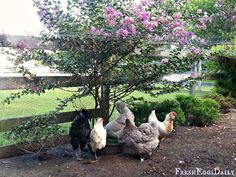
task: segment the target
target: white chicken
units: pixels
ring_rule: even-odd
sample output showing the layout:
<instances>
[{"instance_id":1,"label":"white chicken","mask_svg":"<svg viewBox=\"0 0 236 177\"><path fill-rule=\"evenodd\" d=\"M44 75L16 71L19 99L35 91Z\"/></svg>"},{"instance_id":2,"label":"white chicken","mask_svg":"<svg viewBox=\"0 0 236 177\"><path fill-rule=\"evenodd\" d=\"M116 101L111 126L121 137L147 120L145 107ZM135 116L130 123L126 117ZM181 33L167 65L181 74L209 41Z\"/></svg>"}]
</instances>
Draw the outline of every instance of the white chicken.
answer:
<instances>
[{"instance_id":1,"label":"white chicken","mask_svg":"<svg viewBox=\"0 0 236 177\"><path fill-rule=\"evenodd\" d=\"M101 149L105 147L106 145L106 141L107 133L103 126L104 119L102 118L98 118L90 134L90 143L91 149L94 153L96 162L98 160L96 152L99 149Z\"/></svg>"},{"instance_id":2,"label":"white chicken","mask_svg":"<svg viewBox=\"0 0 236 177\"><path fill-rule=\"evenodd\" d=\"M149 114L148 121L149 123L153 122L157 125L159 133L158 137L160 142L159 143L158 148L160 145L160 144L164 137L168 136L171 132L172 134L173 128L173 122L177 115L176 112L170 112L170 113L166 115L165 120L162 122L159 121L155 113L155 110L153 110L150 115Z\"/></svg>"},{"instance_id":3,"label":"white chicken","mask_svg":"<svg viewBox=\"0 0 236 177\"><path fill-rule=\"evenodd\" d=\"M129 119L133 125L135 125L134 120L134 115L126 105L126 104L120 101L115 103L115 106L118 113L117 114L117 119L110 122L105 126L106 131L107 129L107 134L110 138L111 137L119 139L121 133L122 133L124 126L125 128L125 123L126 119Z\"/></svg>"}]
</instances>

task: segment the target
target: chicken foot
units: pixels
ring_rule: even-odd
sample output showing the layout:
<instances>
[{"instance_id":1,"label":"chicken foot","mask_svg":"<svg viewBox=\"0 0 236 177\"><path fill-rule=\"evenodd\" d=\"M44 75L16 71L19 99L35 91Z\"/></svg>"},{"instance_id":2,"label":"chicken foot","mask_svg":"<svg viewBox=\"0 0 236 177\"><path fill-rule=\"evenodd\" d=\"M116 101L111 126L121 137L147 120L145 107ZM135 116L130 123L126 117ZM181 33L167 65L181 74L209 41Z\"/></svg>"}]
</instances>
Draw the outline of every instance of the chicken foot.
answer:
<instances>
[{"instance_id":1,"label":"chicken foot","mask_svg":"<svg viewBox=\"0 0 236 177\"><path fill-rule=\"evenodd\" d=\"M82 155L82 151L77 149L75 151L76 159L79 161L83 160Z\"/></svg>"}]
</instances>

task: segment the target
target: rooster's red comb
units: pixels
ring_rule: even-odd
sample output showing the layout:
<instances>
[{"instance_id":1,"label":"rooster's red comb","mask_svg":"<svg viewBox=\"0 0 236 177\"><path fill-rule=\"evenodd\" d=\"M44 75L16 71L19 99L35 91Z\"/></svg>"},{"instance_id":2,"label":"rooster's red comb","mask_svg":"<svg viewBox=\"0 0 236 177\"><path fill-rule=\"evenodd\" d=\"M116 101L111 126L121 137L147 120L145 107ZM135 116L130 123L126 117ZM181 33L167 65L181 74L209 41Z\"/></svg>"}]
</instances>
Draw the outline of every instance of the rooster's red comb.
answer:
<instances>
[{"instance_id":1,"label":"rooster's red comb","mask_svg":"<svg viewBox=\"0 0 236 177\"><path fill-rule=\"evenodd\" d=\"M170 113L176 117L177 115L177 113L176 112L172 112Z\"/></svg>"}]
</instances>

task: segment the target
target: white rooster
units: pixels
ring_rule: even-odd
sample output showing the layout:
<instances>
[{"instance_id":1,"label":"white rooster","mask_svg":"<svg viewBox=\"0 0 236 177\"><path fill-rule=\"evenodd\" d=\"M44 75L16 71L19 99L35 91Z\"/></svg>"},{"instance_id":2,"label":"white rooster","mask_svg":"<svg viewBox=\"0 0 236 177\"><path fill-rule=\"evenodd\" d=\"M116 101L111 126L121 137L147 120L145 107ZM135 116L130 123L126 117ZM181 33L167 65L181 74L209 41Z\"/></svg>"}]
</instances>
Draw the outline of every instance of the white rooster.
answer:
<instances>
[{"instance_id":1,"label":"white rooster","mask_svg":"<svg viewBox=\"0 0 236 177\"><path fill-rule=\"evenodd\" d=\"M105 128L107 131L108 136L119 139L121 132L122 134L123 128L124 128L126 124L125 123L126 119L129 119L132 124L135 125L134 120L134 115L126 105L126 104L120 101L115 103L115 106L118 113L117 115L117 119L110 122L105 126Z\"/></svg>"},{"instance_id":2,"label":"white rooster","mask_svg":"<svg viewBox=\"0 0 236 177\"><path fill-rule=\"evenodd\" d=\"M158 137L160 142L159 143L158 148L160 145L160 144L164 137L168 136L171 132L172 134L173 128L173 122L177 115L176 112L170 112L170 113L166 115L165 120L162 122L159 121L155 113L155 110L153 110L150 115L149 114L148 121L149 123L153 122L157 125L159 133L159 136Z\"/></svg>"},{"instance_id":3,"label":"white rooster","mask_svg":"<svg viewBox=\"0 0 236 177\"><path fill-rule=\"evenodd\" d=\"M107 133L103 126L104 119L102 118L98 118L90 134L90 143L91 149L94 153L96 161L98 160L96 152L99 149L101 149L105 147L106 145L106 141Z\"/></svg>"}]
</instances>

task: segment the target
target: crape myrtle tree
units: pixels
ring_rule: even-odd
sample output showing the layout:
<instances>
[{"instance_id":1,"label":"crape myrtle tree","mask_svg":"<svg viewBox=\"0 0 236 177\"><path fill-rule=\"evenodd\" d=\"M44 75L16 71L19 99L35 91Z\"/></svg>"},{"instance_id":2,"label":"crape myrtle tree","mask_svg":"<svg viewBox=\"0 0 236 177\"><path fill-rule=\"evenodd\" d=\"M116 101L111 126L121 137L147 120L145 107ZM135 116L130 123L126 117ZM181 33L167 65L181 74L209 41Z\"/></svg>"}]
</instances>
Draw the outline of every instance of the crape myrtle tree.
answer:
<instances>
[{"instance_id":1,"label":"crape myrtle tree","mask_svg":"<svg viewBox=\"0 0 236 177\"><path fill-rule=\"evenodd\" d=\"M187 71L191 68L193 62L203 58L203 51L198 46L199 39L193 32L189 31L185 28L185 20L187 17L182 15L178 10L182 4L169 1L167 4L165 0L142 0L138 4L127 1L85 0L67 0L67 3L62 5L60 0L34 0L34 4L39 9L38 13L41 21L47 29L42 34L42 43L47 48L31 49L22 45L18 50L19 52L16 61L17 65L30 60L40 60L43 64L62 72L71 74L71 79L67 81L74 84L78 84L78 90L70 97L60 101L53 114L57 113L65 107L67 103L88 95L92 95L95 102L95 109L100 108L100 116L104 118L108 122L110 117L113 103L125 97L135 90L143 91L154 96L160 94L169 93L191 85L189 81L197 78L195 76L176 82L162 80L162 86L155 84L160 82L162 77L169 74ZM55 84L40 80L33 86L21 92L13 94L4 101L9 102L17 97L28 94L42 94L45 90L60 87L62 83ZM160 57L158 51L161 49L169 49L174 48L173 50L169 50L169 58L164 58ZM34 83L34 76L22 67L21 72L25 75L30 75ZM173 8L169 8L171 3Z\"/></svg>"}]
</instances>

